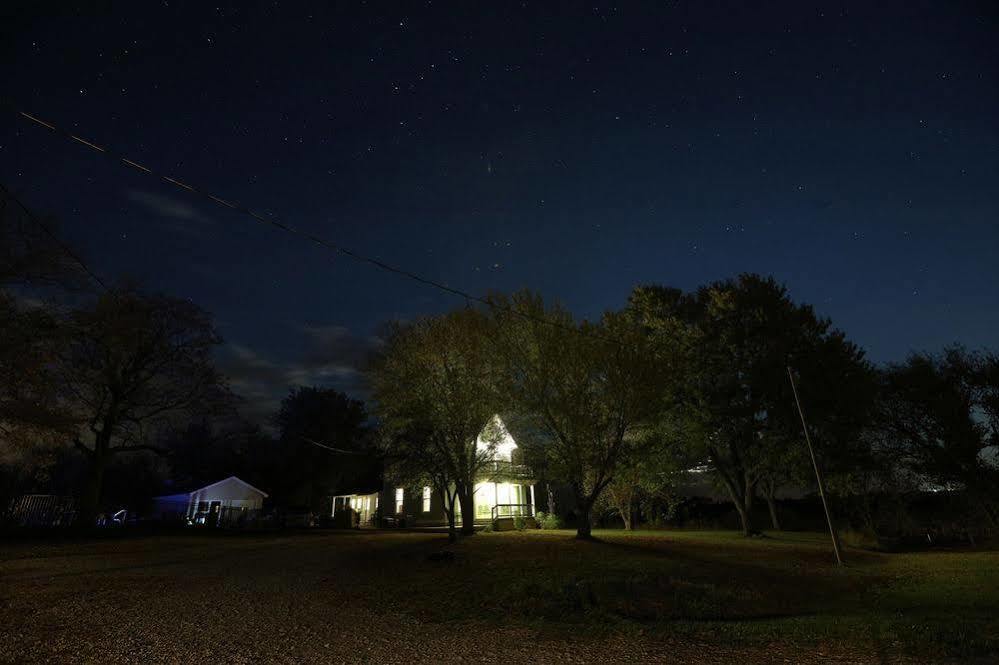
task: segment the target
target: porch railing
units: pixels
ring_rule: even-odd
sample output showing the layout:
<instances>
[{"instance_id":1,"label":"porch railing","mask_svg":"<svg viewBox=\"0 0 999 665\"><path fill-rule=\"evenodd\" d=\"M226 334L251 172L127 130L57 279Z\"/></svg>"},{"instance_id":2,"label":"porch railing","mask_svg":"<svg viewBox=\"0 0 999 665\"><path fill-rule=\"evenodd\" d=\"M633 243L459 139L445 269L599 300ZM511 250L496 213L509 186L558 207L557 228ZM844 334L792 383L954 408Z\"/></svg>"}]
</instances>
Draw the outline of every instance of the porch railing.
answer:
<instances>
[{"instance_id":1,"label":"porch railing","mask_svg":"<svg viewBox=\"0 0 999 665\"><path fill-rule=\"evenodd\" d=\"M530 504L498 504L492 507L491 519L494 521L502 518L525 517L534 517L534 506Z\"/></svg>"},{"instance_id":2,"label":"porch railing","mask_svg":"<svg viewBox=\"0 0 999 665\"><path fill-rule=\"evenodd\" d=\"M523 464L516 464L509 461L501 460L492 460L483 467L481 473L488 475L498 475L529 478L534 474L531 468Z\"/></svg>"}]
</instances>

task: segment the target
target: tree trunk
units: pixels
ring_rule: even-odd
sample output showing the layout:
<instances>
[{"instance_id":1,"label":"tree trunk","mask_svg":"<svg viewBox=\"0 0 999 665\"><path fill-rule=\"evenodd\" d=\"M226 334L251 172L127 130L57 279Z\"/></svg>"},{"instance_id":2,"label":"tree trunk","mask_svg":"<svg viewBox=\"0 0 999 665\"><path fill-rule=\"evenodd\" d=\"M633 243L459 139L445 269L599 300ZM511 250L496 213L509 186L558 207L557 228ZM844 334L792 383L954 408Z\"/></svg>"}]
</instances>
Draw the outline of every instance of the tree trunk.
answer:
<instances>
[{"instance_id":1,"label":"tree trunk","mask_svg":"<svg viewBox=\"0 0 999 665\"><path fill-rule=\"evenodd\" d=\"M775 495L776 491L776 487L774 482L768 480L763 483L764 496L767 503L771 519L773 529L778 531L782 530L781 527L778 514Z\"/></svg>"},{"instance_id":2,"label":"tree trunk","mask_svg":"<svg viewBox=\"0 0 999 665\"><path fill-rule=\"evenodd\" d=\"M778 515L775 497L772 492L766 492L766 499L771 519L773 529L777 531L782 531Z\"/></svg>"},{"instance_id":3,"label":"tree trunk","mask_svg":"<svg viewBox=\"0 0 999 665\"><path fill-rule=\"evenodd\" d=\"M581 508L579 512L576 538L582 540L592 540L592 527L590 519L590 510L588 506L586 509Z\"/></svg>"},{"instance_id":4,"label":"tree trunk","mask_svg":"<svg viewBox=\"0 0 999 665\"><path fill-rule=\"evenodd\" d=\"M578 514L577 532L576 539L587 540L592 539L592 529L591 518L593 499L589 497L583 497L577 492L576 502Z\"/></svg>"},{"instance_id":5,"label":"tree trunk","mask_svg":"<svg viewBox=\"0 0 999 665\"><path fill-rule=\"evenodd\" d=\"M750 513L740 500L736 500L734 504L741 520L743 535L747 537L753 535L753 530Z\"/></svg>"},{"instance_id":6,"label":"tree trunk","mask_svg":"<svg viewBox=\"0 0 999 665\"><path fill-rule=\"evenodd\" d=\"M754 535L756 531L753 526L751 513L754 488L750 483L744 483L743 488L738 488L730 477L723 475L722 477L727 491L739 515L744 536L749 536Z\"/></svg>"},{"instance_id":7,"label":"tree trunk","mask_svg":"<svg viewBox=\"0 0 999 665\"><path fill-rule=\"evenodd\" d=\"M985 497L978 497L977 502L981 508L987 520L993 528L999 528L999 510L996 510L987 496Z\"/></svg>"},{"instance_id":8,"label":"tree trunk","mask_svg":"<svg viewBox=\"0 0 999 665\"><path fill-rule=\"evenodd\" d=\"M470 488L462 487L458 489L458 498L460 503L462 515L461 535L474 535L474 524L475 516L474 509L473 490Z\"/></svg>"},{"instance_id":9,"label":"tree trunk","mask_svg":"<svg viewBox=\"0 0 999 665\"><path fill-rule=\"evenodd\" d=\"M445 511L448 522L448 534L449 542L457 542L457 537L456 524L455 519L453 502L450 509L445 508Z\"/></svg>"},{"instance_id":10,"label":"tree trunk","mask_svg":"<svg viewBox=\"0 0 999 665\"><path fill-rule=\"evenodd\" d=\"M94 527L100 504L104 474L107 463L107 456L94 451L90 456L88 475L85 487L81 496L80 509L76 519L77 526L88 529Z\"/></svg>"},{"instance_id":11,"label":"tree trunk","mask_svg":"<svg viewBox=\"0 0 999 665\"><path fill-rule=\"evenodd\" d=\"M611 504L618 512L623 524L625 530L632 530L632 500L633 494L630 488L622 489L613 485L607 488L611 499Z\"/></svg>"}]
</instances>

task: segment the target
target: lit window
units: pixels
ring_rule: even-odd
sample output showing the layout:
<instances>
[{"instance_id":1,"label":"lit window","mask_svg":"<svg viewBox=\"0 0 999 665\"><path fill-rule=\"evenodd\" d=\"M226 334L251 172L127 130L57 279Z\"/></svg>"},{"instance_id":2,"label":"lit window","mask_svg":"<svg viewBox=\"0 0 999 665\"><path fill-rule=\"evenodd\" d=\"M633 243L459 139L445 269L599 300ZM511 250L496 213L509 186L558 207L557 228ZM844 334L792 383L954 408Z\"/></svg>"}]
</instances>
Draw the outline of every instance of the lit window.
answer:
<instances>
[{"instance_id":1,"label":"lit window","mask_svg":"<svg viewBox=\"0 0 999 665\"><path fill-rule=\"evenodd\" d=\"M396 514L403 514L404 494L404 488L399 487L395 491Z\"/></svg>"},{"instance_id":2,"label":"lit window","mask_svg":"<svg viewBox=\"0 0 999 665\"><path fill-rule=\"evenodd\" d=\"M423 488L422 503L422 511L425 513L430 512L431 500L431 487L426 486Z\"/></svg>"}]
</instances>

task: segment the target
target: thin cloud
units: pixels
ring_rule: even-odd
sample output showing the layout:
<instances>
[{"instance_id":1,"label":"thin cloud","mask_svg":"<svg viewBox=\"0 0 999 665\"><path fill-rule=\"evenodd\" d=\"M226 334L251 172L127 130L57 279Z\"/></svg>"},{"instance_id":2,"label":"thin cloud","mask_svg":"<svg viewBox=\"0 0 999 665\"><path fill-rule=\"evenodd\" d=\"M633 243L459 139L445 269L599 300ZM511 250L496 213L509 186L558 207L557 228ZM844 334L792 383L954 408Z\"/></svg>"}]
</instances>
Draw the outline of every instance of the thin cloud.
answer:
<instances>
[{"instance_id":1,"label":"thin cloud","mask_svg":"<svg viewBox=\"0 0 999 665\"><path fill-rule=\"evenodd\" d=\"M245 400L244 412L247 417L264 422L276 411L289 389L300 386L323 386L335 389L357 398L363 398L369 390L364 370L370 354L382 344L381 338L354 335L347 327L332 325L321 326L305 325L295 329L306 338L300 358L287 361L276 360L244 345L231 343L226 346L219 360L220 369L226 374L233 390Z\"/></svg>"},{"instance_id":2,"label":"thin cloud","mask_svg":"<svg viewBox=\"0 0 999 665\"><path fill-rule=\"evenodd\" d=\"M171 222L170 226L184 231L196 233L202 231L204 226L214 224L213 220L194 207L178 199L142 190L126 190L127 198L162 218Z\"/></svg>"}]
</instances>

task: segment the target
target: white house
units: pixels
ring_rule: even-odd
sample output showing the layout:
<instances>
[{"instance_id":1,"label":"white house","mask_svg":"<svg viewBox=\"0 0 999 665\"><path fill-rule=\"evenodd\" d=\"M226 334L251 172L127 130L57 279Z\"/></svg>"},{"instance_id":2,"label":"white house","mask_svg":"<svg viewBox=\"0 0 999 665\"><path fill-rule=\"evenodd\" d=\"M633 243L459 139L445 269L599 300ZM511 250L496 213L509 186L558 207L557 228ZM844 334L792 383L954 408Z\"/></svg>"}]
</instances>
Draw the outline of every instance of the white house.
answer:
<instances>
[{"instance_id":1,"label":"white house","mask_svg":"<svg viewBox=\"0 0 999 665\"><path fill-rule=\"evenodd\" d=\"M351 509L358 513L358 519L361 524L371 524L376 514L379 507L379 491L365 493L356 493L344 495L337 495L332 497L331 512L331 517L336 517L337 513L346 509Z\"/></svg>"},{"instance_id":2,"label":"white house","mask_svg":"<svg viewBox=\"0 0 999 665\"><path fill-rule=\"evenodd\" d=\"M176 520L183 520L190 524L217 526L222 520L230 522L247 513L261 509L264 500L269 495L233 475L225 479L190 492L154 497L153 516L165 521Z\"/></svg>"},{"instance_id":3,"label":"white house","mask_svg":"<svg viewBox=\"0 0 999 665\"><path fill-rule=\"evenodd\" d=\"M480 471L473 488L474 520L478 522L512 522L515 517L533 518L535 511L535 478L532 470L520 462L518 446L505 421L497 414L492 417L476 439L477 451L490 454L490 459ZM363 511L366 506L374 507L382 517L391 517L410 526L439 526L447 523L441 497L428 486L407 487L387 484L379 495L351 495L348 505L362 511L362 525L375 513ZM461 522L460 505L456 519ZM334 511L339 507L334 501Z\"/></svg>"}]
</instances>

